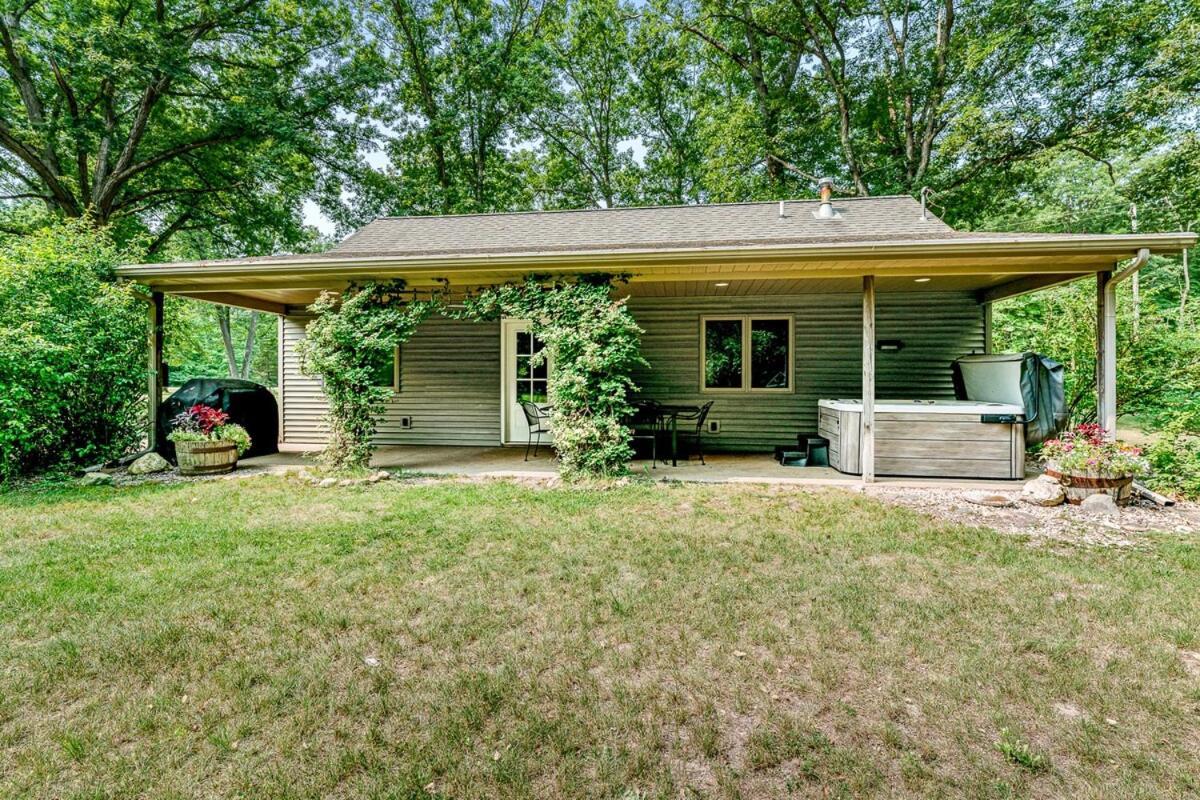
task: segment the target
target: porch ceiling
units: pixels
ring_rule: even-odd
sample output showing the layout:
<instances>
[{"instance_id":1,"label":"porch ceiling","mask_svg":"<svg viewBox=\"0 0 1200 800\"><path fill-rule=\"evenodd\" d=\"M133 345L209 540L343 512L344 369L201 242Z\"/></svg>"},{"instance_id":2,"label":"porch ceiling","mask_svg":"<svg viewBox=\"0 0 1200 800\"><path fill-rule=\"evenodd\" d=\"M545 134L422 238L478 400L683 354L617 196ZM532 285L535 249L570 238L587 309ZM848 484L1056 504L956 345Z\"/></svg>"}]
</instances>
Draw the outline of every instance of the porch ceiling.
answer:
<instances>
[{"instance_id":1,"label":"porch ceiling","mask_svg":"<svg viewBox=\"0 0 1200 800\"><path fill-rule=\"evenodd\" d=\"M980 235L924 241L872 242L831 245L729 247L680 250L633 250L436 257L309 255L121 267L117 273L159 291L278 313L308 306L322 289L342 290L350 281L374 278L404 278L412 288L432 287L447 279L452 288L467 288L511 281L536 272L571 274L605 271L629 274L629 294L658 296L735 295L858 292L862 275L876 275L879 292L930 291L975 291L985 300L1032 290L1111 268L1118 262L1135 256L1140 248L1168 254L1195 244L1196 234L1149 234L1134 236L1022 236Z\"/></svg>"}]
</instances>

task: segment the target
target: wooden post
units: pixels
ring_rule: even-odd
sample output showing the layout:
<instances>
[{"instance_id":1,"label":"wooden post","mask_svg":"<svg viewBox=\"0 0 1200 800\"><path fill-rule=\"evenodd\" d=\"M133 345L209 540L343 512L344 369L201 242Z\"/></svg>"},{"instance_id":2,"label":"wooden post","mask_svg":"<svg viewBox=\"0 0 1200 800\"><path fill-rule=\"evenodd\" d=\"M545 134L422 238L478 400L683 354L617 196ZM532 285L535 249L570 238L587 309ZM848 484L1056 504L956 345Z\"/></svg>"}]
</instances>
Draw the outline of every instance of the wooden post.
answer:
<instances>
[{"instance_id":1,"label":"wooden post","mask_svg":"<svg viewBox=\"0 0 1200 800\"><path fill-rule=\"evenodd\" d=\"M163 358L163 339L164 297L161 292L152 292L149 303L148 356L148 449L155 449L158 444L158 418L163 388L165 381Z\"/></svg>"},{"instance_id":2,"label":"wooden post","mask_svg":"<svg viewBox=\"0 0 1200 800\"><path fill-rule=\"evenodd\" d=\"M1097 303L1096 324L1097 331L1096 346L1096 378L1097 420L1109 438L1115 438L1117 413L1116 394L1116 346L1117 330L1116 285L1112 280L1113 274L1110 270L1097 273L1096 299Z\"/></svg>"},{"instance_id":3,"label":"wooden post","mask_svg":"<svg viewBox=\"0 0 1200 800\"><path fill-rule=\"evenodd\" d=\"M862 480L866 483L875 482L875 449L874 442L875 420L875 347L876 340L875 313L876 300L875 293L875 276L867 275L863 277L862 304L862 387L861 462Z\"/></svg>"},{"instance_id":4,"label":"wooden post","mask_svg":"<svg viewBox=\"0 0 1200 800\"><path fill-rule=\"evenodd\" d=\"M993 336L992 332L993 324L993 303L988 302L983 304L984 345L984 354L991 354L993 351Z\"/></svg>"}]
</instances>

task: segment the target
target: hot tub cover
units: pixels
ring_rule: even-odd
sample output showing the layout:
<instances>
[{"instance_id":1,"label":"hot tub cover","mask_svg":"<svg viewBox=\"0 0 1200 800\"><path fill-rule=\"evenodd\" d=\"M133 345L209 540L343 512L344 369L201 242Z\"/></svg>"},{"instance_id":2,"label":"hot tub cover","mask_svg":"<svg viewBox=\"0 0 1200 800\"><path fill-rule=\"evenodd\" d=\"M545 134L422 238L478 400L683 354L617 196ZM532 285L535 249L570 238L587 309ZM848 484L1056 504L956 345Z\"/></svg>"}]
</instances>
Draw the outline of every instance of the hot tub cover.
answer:
<instances>
[{"instance_id":1,"label":"hot tub cover","mask_svg":"<svg viewBox=\"0 0 1200 800\"><path fill-rule=\"evenodd\" d=\"M1066 424L1067 414L1064 389L1064 369L1061 364L1046 356L1032 352L963 356L953 363L953 374L956 397L962 400L998 402L1010 402L1018 396L1022 401L1026 420L1026 446L1033 445L1054 437Z\"/></svg>"}]
</instances>

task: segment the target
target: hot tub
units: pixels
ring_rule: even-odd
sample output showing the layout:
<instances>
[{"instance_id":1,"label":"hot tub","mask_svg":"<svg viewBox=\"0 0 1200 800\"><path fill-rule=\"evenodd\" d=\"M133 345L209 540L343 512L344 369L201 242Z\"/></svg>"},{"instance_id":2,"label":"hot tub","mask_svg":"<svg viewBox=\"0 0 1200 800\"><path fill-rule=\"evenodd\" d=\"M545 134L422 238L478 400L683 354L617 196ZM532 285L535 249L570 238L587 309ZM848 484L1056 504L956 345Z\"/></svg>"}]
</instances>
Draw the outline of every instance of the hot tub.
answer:
<instances>
[{"instance_id":1,"label":"hot tub","mask_svg":"<svg viewBox=\"0 0 1200 800\"><path fill-rule=\"evenodd\" d=\"M1024 410L1022 406L1002 403L946 400L881 400L875 402L875 474L896 476L1016 479L1024 478ZM819 400L818 432L828 440L830 465L844 473L861 474L861 400Z\"/></svg>"}]
</instances>

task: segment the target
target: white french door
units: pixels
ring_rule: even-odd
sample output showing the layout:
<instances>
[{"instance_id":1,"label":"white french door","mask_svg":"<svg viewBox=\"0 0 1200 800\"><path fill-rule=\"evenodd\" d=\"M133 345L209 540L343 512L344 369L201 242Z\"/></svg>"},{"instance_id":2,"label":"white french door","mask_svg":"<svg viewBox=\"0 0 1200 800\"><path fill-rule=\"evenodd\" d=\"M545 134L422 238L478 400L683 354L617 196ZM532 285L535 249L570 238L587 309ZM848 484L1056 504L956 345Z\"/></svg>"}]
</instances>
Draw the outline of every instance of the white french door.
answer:
<instances>
[{"instance_id":1,"label":"white french door","mask_svg":"<svg viewBox=\"0 0 1200 800\"><path fill-rule=\"evenodd\" d=\"M529 429L521 402L531 402L542 408L548 407L548 380L552 366L546 359L536 366L532 363L532 357L543 350L543 343L532 334L530 322L522 320L503 320L501 325L503 374L502 379L502 428L505 444L523 444L527 442ZM543 444L551 442L552 437L544 433L541 438Z\"/></svg>"}]
</instances>

